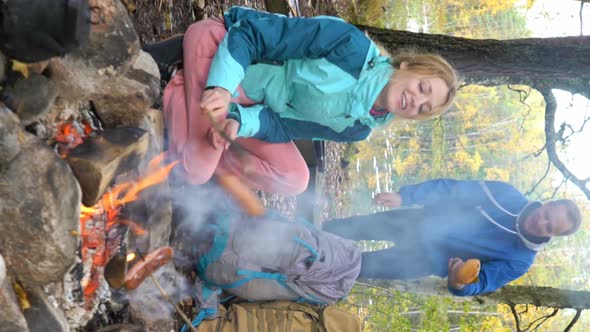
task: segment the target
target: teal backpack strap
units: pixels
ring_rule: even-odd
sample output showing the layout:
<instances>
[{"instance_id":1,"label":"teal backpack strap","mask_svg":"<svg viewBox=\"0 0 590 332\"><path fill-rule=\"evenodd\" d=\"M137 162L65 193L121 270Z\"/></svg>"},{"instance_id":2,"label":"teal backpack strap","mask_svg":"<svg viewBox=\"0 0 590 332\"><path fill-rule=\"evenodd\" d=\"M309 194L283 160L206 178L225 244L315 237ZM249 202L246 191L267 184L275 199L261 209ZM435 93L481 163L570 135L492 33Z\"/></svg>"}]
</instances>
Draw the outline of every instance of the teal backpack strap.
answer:
<instances>
[{"instance_id":1,"label":"teal backpack strap","mask_svg":"<svg viewBox=\"0 0 590 332\"><path fill-rule=\"evenodd\" d=\"M204 308L206 309L201 309L199 312L192 321L191 324L194 327L198 327L203 320L209 317L211 317L217 314L217 308ZM184 324L181 330L181 332L185 332L189 330L187 324Z\"/></svg>"},{"instance_id":2,"label":"teal backpack strap","mask_svg":"<svg viewBox=\"0 0 590 332\"><path fill-rule=\"evenodd\" d=\"M219 222L216 224L210 224L209 227L215 228L215 233L212 246L208 252L201 257L196 265L197 272L201 278L209 265L213 262L219 259L222 255L227 245L229 238L229 221L231 217L227 214L220 214L215 218Z\"/></svg>"},{"instance_id":3,"label":"teal backpack strap","mask_svg":"<svg viewBox=\"0 0 590 332\"><path fill-rule=\"evenodd\" d=\"M293 239L295 242L309 250L313 257L311 257L307 259L309 262L313 262L317 260L318 256L318 252L308 243L302 239L296 236Z\"/></svg>"}]
</instances>

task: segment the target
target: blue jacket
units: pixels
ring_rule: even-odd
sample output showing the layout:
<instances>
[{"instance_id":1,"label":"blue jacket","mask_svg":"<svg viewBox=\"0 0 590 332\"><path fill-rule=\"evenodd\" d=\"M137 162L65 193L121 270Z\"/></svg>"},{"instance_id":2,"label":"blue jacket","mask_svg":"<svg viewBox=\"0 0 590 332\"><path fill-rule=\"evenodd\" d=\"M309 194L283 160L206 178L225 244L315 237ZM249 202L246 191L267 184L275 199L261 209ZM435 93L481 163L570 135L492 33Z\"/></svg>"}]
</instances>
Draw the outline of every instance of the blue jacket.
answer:
<instances>
[{"instance_id":1,"label":"blue jacket","mask_svg":"<svg viewBox=\"0 0 590 332\"><path fill-rule=\"evenodd\" d=\"M418 204L424 206L425 218L422 231L423 236L421 240L429 253L438 275L443 277L448 275L448 260L456 256L463 259L478 258L482 264L478 281L459 290L448 287L453 294L463 296L491 292L526 273L532 264L539 249L550 239L539 239L541 243L534 243L520 234L517 225L517 218L522 218L536 207L540 206L541 202L529 202L517 189L506 183L495 181L462 181L447 179L439 179L402 187L399 192L402 198L402 204L408 206Z\"/></svg>"},{"instance_id":2,"label":"blue jacket","mask_svg":"<svg viewBox=\"0 0 590 332\"><path fill-rule=\"evenodd\" d=\"M224 17L228 32L219 47L210 69L207 87L218 86L234 93L240 84L247 97L261 104L248 107L231 104L229 117L240 121L238 137L252 137L271 142L285 142L295 139L322 139L336 141L357 141L365 139L373 127L386 123L392 118L391 114L372 116L369 112L379 94L392 75L393 69L388 58L380 56L378 48L362 31L340 19L332 17L292 18L234 6Z\"/></svg>"}]
</instances>

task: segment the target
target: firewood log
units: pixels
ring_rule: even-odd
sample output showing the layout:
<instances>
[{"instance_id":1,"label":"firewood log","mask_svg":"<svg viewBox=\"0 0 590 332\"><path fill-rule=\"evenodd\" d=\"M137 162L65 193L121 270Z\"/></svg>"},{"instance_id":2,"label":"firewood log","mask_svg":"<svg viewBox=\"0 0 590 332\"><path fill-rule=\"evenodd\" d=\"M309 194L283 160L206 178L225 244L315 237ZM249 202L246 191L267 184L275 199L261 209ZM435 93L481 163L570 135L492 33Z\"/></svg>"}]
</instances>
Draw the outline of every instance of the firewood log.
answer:
<instances>
[{"instance_id":1,"label":"firewood log","mask_svg":"<svg viewBox=\"0 0 590 332\"><path fill-rule=\"evenodd\" d=\"M93 206L101 197L105 191L113 182L116 176L137 168L147 150L149 138L145 130L127 127L108 129L98 135L89 137L80 145L73 149L66 158L74 173L81 187L83 195L82 203L87 206Z\"/></svg>"}]
</instances>

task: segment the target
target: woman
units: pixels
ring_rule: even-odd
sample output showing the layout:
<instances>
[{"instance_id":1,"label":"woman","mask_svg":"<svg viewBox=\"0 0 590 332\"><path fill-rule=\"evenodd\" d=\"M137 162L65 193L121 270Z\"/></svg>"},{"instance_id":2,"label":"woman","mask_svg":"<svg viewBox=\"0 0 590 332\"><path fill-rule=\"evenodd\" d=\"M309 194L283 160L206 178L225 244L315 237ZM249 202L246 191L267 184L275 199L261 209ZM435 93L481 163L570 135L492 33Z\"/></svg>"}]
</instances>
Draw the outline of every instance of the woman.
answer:
<instances>
[{"instance_id":1,"label":"woman","mask_svg":"<svg viewBox=\"0 0 590 332\"><path fill-rule=\"evenodd\" d=\"M429 118L446 110L455 96L457 81L455 72L446 61L435 55L401 55L392 63L389 57L382 56L377 46L361 31L340 19L328 17L304 18L290 18L234 6L221 20L207 19L191 25L184 36L184 68L173 77L165 89L163 100L171 156L180 159L187 181L198 184L208 181L214 173L234 173L252 188L284 194L297 194L306 189L309 175L306 163L291 140L296 139L319 139L337 141L357 141L365 139L373 128L386 123L394 117L413 119Z\"/></svg>"}]
</instances>

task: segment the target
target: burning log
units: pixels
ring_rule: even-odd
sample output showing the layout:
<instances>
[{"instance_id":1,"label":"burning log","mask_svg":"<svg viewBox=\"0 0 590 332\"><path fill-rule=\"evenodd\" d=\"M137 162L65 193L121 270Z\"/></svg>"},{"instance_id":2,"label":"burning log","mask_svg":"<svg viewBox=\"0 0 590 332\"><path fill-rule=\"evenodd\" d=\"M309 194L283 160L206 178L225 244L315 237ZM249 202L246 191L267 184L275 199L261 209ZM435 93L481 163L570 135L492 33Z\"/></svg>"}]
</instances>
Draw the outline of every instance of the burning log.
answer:
<instances>
[{"instance_id":1,"label":"burning log","mask_svg":"<svg viewBox=\"0 0 590 332\"><path fill-rule=\"evenodd\" d=\"M107 232L107 236L105 241L107 253L109 257L108 263L105 265L104 272L104 276L110 287L117 289L123 287L125 275L127 272L127 242L128 226L119 222L111 227Z\"/></svg>"},{"instance_id":2,"label":"burning log","mask_svg":"<svg viewBox=\"0 0 590 332\"><path fill-rule=\"evenodd\" d=\"M70 152L67 159L82 189L83 196L82 203L87 206L93 206L99 199L117 175L136 168L147 151L148 145L148 136L144 130L135 128L125 127L106 130L100 135L90 137Z\"/></svg>"},{"instance_id":3,"label":"burning log","mask_svg":"<svg viewBox=\"0 0 590 332\"><path fill-rule=\"evenodd\" d=\"M146 112L142 128L147 130L150 134L152 142L151 143L152 149L158 152L162 152L163 150L164 127L165 128L163 112L161 110L150 108Z\"/></svg>"}]
</instances>

